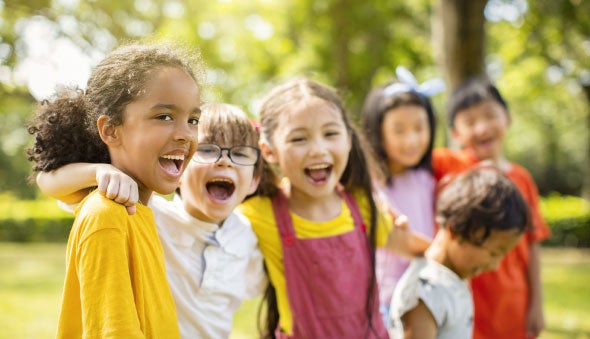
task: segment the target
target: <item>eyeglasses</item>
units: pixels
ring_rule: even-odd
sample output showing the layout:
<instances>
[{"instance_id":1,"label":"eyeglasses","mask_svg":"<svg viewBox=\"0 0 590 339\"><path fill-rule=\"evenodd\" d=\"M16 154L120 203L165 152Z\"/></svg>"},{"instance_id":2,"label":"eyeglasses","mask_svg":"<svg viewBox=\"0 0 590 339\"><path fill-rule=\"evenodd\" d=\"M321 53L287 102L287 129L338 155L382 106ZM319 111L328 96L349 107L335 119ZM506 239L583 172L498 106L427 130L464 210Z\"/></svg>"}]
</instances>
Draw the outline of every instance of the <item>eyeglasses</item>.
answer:
<instances>
[{"instance_id":1,"label":"eyeglasses","mask_svg":"<svg viewBox=\"0 0 590 339\"><path fill-rule=\"evenodd\" d=\"M216 144L206 143L199 143L197 149L192 159L192 160L199 163L208 164L216 163L221 159L222 151L227 150L229 158L234 164L245 166L250 166L256 164L260 155L260 151L257 147L243 145L228 147L222 147Z\"/></svg>"}]
</instances>

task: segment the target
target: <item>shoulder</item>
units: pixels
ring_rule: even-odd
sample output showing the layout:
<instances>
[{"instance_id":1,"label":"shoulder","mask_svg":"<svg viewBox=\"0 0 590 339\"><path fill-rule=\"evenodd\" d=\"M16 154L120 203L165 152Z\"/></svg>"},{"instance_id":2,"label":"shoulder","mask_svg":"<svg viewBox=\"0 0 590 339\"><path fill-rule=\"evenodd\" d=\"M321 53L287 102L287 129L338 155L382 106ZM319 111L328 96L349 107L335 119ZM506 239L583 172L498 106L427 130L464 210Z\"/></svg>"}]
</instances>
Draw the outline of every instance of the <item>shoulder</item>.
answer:
<instances>
[{"instance_id":1,"label":"shoulder","mask_svg":"<svg viewBox=\"0 0 590 339\"><path fill-rule=\"evenodd\" d=\"M515 179L524 181L525 182L529 182L534 183L534 180L530 172L524 167L516 163L512 162L510 164L510 168L506 173L507 176Z\"/></svg>"},{"instance_id":2,"label":"shoulder","mask_svg":"<svg viewBox=\"0 0 590 339\"><path fill-rule=\"evenodd\" d=\"M437 181L439 180L447 174L461 172L467 169L471 164L469 157L465 153L460 151L447 148L437 148L433 150L432 157L432 164L433 168L434 176Z\"/></svg>"},{"instance_id":3,"label":"shoulder","mask_svg":"<svg viewBox=\"0 0 590 339\"><path fill-rule=\"evenodd\" d=\"M125 206L117 203L103 196L96 190L89 194L86 198L81 201L75 212L77 218L116 219L128 216Z\"/></svg>"},{"instance_id":4,"label":"shoulder","mask_svg":"<svg viewBox=\"0 0 590 339\"><path fill-rule=\"evenodd\" d=\"M237 209L241 214L249 219L253 224L256 219L263 217L268 214L268 211L272 211L272 204L270 198L265 196L255 196L248 199L239 205Z\"/></svg>"},{"instance_id":5,"label":"shoulder","mask_svg":"<svg viewBox=\"0 0 590 339\"><path fill-rule=\"evenodd\" d=\"M129 216L124 206L104 197L95 190L85 198L80 204L76 210L76 217L74 223L73 230L82 240L99 231L109 229L119 231L125 233L128 226L127 220L129 220Z\"/></svg>"}]
</instances>

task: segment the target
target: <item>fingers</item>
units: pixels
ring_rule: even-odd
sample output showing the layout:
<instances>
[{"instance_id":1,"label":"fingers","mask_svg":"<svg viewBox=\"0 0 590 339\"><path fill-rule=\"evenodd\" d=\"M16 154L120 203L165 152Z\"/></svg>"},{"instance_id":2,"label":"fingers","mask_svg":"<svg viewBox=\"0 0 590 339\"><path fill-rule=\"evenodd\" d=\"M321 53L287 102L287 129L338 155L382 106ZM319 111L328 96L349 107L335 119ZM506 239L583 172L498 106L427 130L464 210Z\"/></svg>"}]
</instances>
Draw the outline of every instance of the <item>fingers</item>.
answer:
<instances>
[{"instance_id":1,"label":"fingers","mask_svg":"<svg viewBox=\"0 0 590 339\"><path fill-rule=\"evenodd\" d=\"M136 213L136 205L131 205L133 206L126 206L126 209L129 215L132 215Z\"/></svg>"},{"instance_id":2,"label":"fingers","mask_svg":"<svg viewBox=\"0 0 590 339\"><path fill-rule=\"evenodd\" d=\"M400 214L394 220L394 227L395 227L407 230L409 229L409 224L407 216Z\"/></svg>"},{"instance_id":3,"label":"fingers","mask_svg":"<svg viewBox=\"0 0 590 339\"><path fill-rule=\"evenodd\" d=\"M137 183L133 179L116 168L113 167L96 173L99 192L109 199L129 207L135 205L139 200Z\"/></svg>"}]
</instances>

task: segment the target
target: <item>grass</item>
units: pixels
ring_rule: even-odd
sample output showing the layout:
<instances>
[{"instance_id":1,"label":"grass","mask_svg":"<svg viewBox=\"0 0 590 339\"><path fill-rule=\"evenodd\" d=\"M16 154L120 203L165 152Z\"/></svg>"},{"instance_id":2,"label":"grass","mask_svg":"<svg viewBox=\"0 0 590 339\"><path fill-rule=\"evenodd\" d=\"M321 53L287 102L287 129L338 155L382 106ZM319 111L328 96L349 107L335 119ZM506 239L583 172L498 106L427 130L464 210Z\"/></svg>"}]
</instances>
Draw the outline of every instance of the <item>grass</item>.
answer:
<instances>
[{"instance_id":1,"label":"grass","mask_svg":"<svg viewBox=\"0 0 590 339\"><path fill-rule=\"evenodd\" d=\"M54 338L63 281L65 261L65 244L26 244L0 243L0 335L0 339L17 338ZM590 339L590 283L590 250L568 249L543 249L542 255L543 273L542 277L545 299L545 311L547 330L542 334L541 339L571 338L576 339ZM231 339L248 339L258 337L255 323L258 310L259 299L245 302L238 312L235 319Z\"/></svg>"}]
</instances>

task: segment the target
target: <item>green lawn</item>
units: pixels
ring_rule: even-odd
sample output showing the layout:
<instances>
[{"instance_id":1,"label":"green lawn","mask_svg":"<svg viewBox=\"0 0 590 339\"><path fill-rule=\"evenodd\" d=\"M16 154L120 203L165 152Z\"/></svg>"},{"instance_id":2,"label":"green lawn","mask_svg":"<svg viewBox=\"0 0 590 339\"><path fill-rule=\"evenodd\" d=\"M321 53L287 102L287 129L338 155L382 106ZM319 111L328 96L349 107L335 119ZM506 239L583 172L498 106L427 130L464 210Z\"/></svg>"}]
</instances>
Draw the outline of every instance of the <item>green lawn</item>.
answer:
<instances>
[{"instance_id":1,"label":"green lawn","mask_svg":"<svg viewBox=\"0 0 590 339\"><path fill-rule=\"evenodd\" d=\"M65 244L24 244L0 243L0 339L17 338L50 338L54 337L64 273ZM563 338L590 339L590 254L588 250L566 250L543 249L542 257L543 265L543 283L545 295L545 308L547 327L541 338L548 339ZM245 302L237 314L231 339L257 338L255 322L259 300Z\"/></svg>"}]
</instances>

